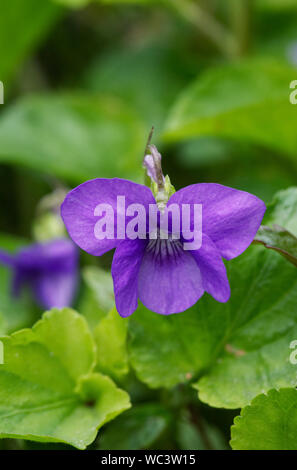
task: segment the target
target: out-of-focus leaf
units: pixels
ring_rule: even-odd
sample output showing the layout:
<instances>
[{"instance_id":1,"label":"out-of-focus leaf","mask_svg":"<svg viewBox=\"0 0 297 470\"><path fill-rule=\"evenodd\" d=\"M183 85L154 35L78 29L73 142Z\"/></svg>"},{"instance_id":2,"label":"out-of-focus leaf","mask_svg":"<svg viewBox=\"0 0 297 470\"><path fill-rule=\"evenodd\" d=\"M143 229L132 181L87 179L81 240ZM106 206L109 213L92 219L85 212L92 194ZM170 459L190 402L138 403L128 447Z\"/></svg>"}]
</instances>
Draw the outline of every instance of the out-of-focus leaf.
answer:
<instances>
[{"instance_id":1,"label":"out-of-focus leaf","mask_svg":"<svg viewBox=\"0 0 297 470\"><path fill-rule=\"evenodd\" d=\"M36 312L34 312L33 306L31 300L27 294L29 293L24 291L19 298L12 297L12 272L10 268L0 264L0 314L2 318L1 327L1 332L7 334L19 329L30 326L36 319ZM0 234L0 250L11 252L12 254L29 242L9 235Z\"/></svg>"},{"instance_id":2,"label":"out-of-focus leaf","mask_svg":"<svg viewBox=\"0 0 297 470\"><path fill-rule=\"evenodd\" d=\"M113 284L111 274L96 266L88 266L82 269L82 274L85 286L83 294L79 304L79 310L86 318L92 330L96 327L101 320L114 308L114 301Z\"/></svg>"},{"instance_id":3,"label":"out-of-focus leaf","mask_svg":"<svg viewBox=\"0 0 297 470\"><path fill-rule=\"evenodd\" d=\"M166 164L170 164L168 174L172 175L172 181L181 187L201 181L212 181L252 193L267 202L271 201L277 191L295 184L295 176L292 170L292 163L289 159L285 159L267 149L257 147L251 144L222 138L213 137L201 137L181 142L174 149L174 158L165 159Z\"/></svg>"},{"instance_id":4,"label":"out-of-focus leaf","mask_svg":"<svg viewBox=\"0 0 297 470\"><path fill-rule=\"evenodd\" d=\"M275 10L262 12L262 14L257 16L257 32L254 39L254 53L261 56L270 56L275 58L277 57L290 63L295 66L297 65L296 43L297 39L297 9L294 11L284 9L284 11ZM296 1L294 6L297 6Z\"/></svg>"},{"instance_id":5,"label":"out-of-focus leaf","mask_svg":"<svg viewBox=\"0 0 297 470\"><path fill-rule=\"evenodd\" d=\"M245 62L214 68L201 75L178 99L170 115L165 130L164 139L172 141L200 136L213 135L249 141L286 153L296 159L297 145L297 137L295 125L296 115L296 109L289 101L289 84L296 76L296 69L277 62L258 60L260 61Z\"/></svg>"},{"instance_id":6,"label":"out-of-focus leaf","mask_svg":"<svg viewBox=\"0 0 297 470\"><path fill-rule=\"evenodd\" d=\"M56 3L64 5L68 7L74 8L78 8L86 6L91 3L92 3L93 0L51 0L54 1Z\"/></svg>"},{"instance_id":7,"label":"out-of-focus leaf","mask_svg":"<svg viewBox=\"0 0 297 470\"><path fill-rule=\"evenodd\" d=\"M297 239L295 235L297 232L297 187L293 187L286 190L278 192L275 196L273 202L268 207L264 217L263 224L260 228L255 238L255 242L263 244L267 248L272 249L278 252L294 265L297 266Z\"/></svg>"},{"instance_id":8,"label":"out-of-focus leaf","mask_svg":"<svg viewBox=\"0 0 297 470\"><path fill-rule=\"evenodd\" d=\"M197 139L191 139L180 143L177 149L177 153L179 161L185 168L198 168L215 165L226 162L233 152L232 143L223 139L210 138L206 137L201 137Z\"/></svg>"},{"instance_id":9,"label":"out-of-focus leaf","mask_svg":"<svg viewBox=\"0 0 297 470\"><path fill-rule=\"evenodd\" d=\"M166 0L52 0L55 2L71 7L80 7L85 6L92 2L94 3L111 4L139 4L139 5L167 3L170 5L170 1ZM285 9L290 8L296 6L295 0L256 0L256 5L261 8L278 9Z\"/></svg>"},{"instance_id":10,"label":"out-of-focus leaf","mask_svg":"<svg viewBox=\"0 0 297 470\"><path fill-rule=\"evenodd\" d=\"M3 315L0 310L0 335L4 335L6 332L6 327L5 320ZM1 349L1 344L0 347Z\"/></svg>"},{"instance_id":11,"label":"out-of-focus leaf","mask_svg":"<svg viewBox=\"0 0 297 470\"><path fill-rule=\"evenodd\" d=\"M143 405L136 405L130 410L126 412L109 425L99 440L99 445L100 449L111 450L130 450L147 449L160 437L169 425L172 419L171 415L162 405L153 403L147 403Z\"/></svg>"},{"instance_id":12,"label":"out-of-focus leaf","mask_svg":"<svg viewBox=\"0 0 297 470\"><path fill-rule=\"evenodd\" d=\"M297 238L284 228L274 224L272 227L264 226L266 225L261 226L255 238L254 242L262 244L268 249L272 249L279 253L283 256L289 261L297 267Z\"/></svg>"},{"instance_id":13,"label":"out-of-focus leaf","mask_svg":"<svg viewBox=\"0 0 297 470\"><path fill-rule=\"evenodd\" d=\"M186 56L157 42L141 48L136 45L106 52L104 56L100 56L87 73L86 80L86 86L95 92L111 94L124 100L128 105L132 105L147 123L150 128L153 124L159 134L169 108L173 103L176 96L187 83L189 74Z\"/></svg>"},{"instance_id":14,"label":"out-of-focus leaf","mask_svg":"<svg viewBox=\"0 0 297 470\"><path fill-rule=\"evenodd\" d=\"M152 388L161 387L171 387L182 382L187 382L196 377L202 377L194 386L199 390L199 399L215 407L237 408L246 405L257 394L275 387L295 386L297 381L295 368L289 363L288 349L290 342L297 337L296 319L297 283L296 268L276 253L259 246L249 248L243 255L227 263L228 276L231 287L231 299L225 304L217 302L207 294L193 307L187 311L178 315L164 316L158 315L140 306L130 319L129 327L130 335L130 360L139 378Z\"/></svg>"},{"instance_id":15,"label":"out-of-focus leaf","mask_svg":"<svg viewBox=\"0 0 297 470\"><path fill-rule=\"evenodd\" d=\"M91 3L113 4L143 4L156 3L161 1L159 0L52 0L55 2L73 8L78 8L83 7Z\"/></svg>"},{"instance_id":16,"label":"out-of-focus leaf","mask_svg":"<svg viewBox=\"0 0 297 470\"><path fill-rule=\"evenodd\" d=\"M128 319L124 319L120 317L115 308L113 308L109 314L100 321L94 332L94 336L97 348L97 369L102 372L108 374L116 379L120 379L129 372L127 345L127 333Z\"/></svg>"},{"instance_id":17,"label":"out-of-focus leaf","mask_svg":"<svg viewBox=\"0 0 297 470\"><path fill-rule=\"evenodd\" d=\"M4 346L4 364L0 366L0 437L19 438L42 442L65 442L82 450L95 439L98 429L104 424L129 407L129 399L127 393L117 388L110 378L93 372L95 364L95 345L85 320L71 309L53 310L44 314L43 319L35 324L31 330L22 330L2 339Z\"/></svg>"},{"instance_id":18,"label":"out-of-focus leaf","mask_svg":"<svg viewBox=\"0 0 297 470\"><path fill-rule=\"evenodd\" d=\"M154 4L162 2L164 0L97 0L95 1L99 1L102 3L108 4L121 3L125 4L126 3L145 4ZM286 0L288 1L290 0Z\"/></svg>"},{"instance_id":19,"label":"out-of-focus leaf","mask_svg":"<svg viewBox=\"0 0 297 470\"><path fill-rule=\"evenodd\" d=\"M255 5L258 7L266 9L273 9L277 10L288 9L296 8L296 1L294 0L256 0Z\"/></svg>"},{"instance_id":20,"label":"out-of-focus leaf","mask_svg":"<svg viewBox=\"0 0 297 470\"><path fill-rule=\"evenodd\" d=\"M258 396L252 401L250 406L246 406L241 412L240 416L235 418L234 424L231 428L231 445L233 449L238 450L297 450L297 393L296 389L285 388L278 390L270 390L267 395L262 394Z\"/></svg>"},{"instance_id":21,"label":"out-of-focus leaf","mask_svg":"<svg viewBox=\"0 0 297 470\"><path fill-rule=\"evenodd\" d=\"M60 16L61 9L50 0L1 0L0 29L0 78L6 86L16 68L30 52L45 36L50 28Z\"/></svg>"},{"instance_id":22,"label":"out-of-focus leaf","mask_svg":"<svg viewBox=\"0 0 297 470\"><path fill-rule=\"evenodd\" d=\"M296 236L297 234L297 187L292 187L278 192L273 199L272 203L267 206L267 209L263 220L263 224L271 226L274 224L277 224L285 228L289 231Z\"/></svg>"},{"instance_id":23,"label":"out-of-focus leaf","mask_svg":"<svg viewBox=\"0 0 297 470\"><path fill-rule=\"evenodd\" d=\"M95 294L98 305L103 312L106 313L110 312L114 305L114 300L113 283L112 279L111 274L98 267L93 266L89 266L83 269L83 276L86 283L92 290Z\"/></svg>"},{"instance_id":24,"label":"out-of-focus leaf","mask_svg":"<svg viewBox=\"0 0 297 470\"><path fill-rule=\"evenodd\" d=\"M97 177L126 177L131 179L139 177L142 173L141 162L146 133L139 119L117 100L93 95L64 94L54 95L29 96L7 109L0 117L0 162L21 164L65 179L70 181L79 182Z\"/></svg>"},{"instance_id":25,"label":"out-of-focus leaf","mask_svg":"<svg viewBox=\"0 0 297 470\"><path fill-rule=\"evenodd\" d=\"M85 287L79 300L77 308L85 318L87 320L88 324L92 331L97 326L99 321L107 315L107 313L102 311L98 304L96 297L94 293L89 287Z\"/></svg>"},{"instance_id":26,"label":"out-of-focus leaf","mask_svg":"<svg viewBox=\"0 0 297 470\"><path fill-rule=\"evenodd\" d=\"M181 417L177 423L177 427L176 436L180 449L187 450L223 450L227 448L226 443L219 429L211 425L199 416L198 418L200 422L199 425L200 429L199 430L187 412L183 412ZM202 437L201 430L203 430L203 435Z\"/></svg>"},{"instance_id":27,"label":"out-of-focus leaf","mask_svg":"<svg viewBox=\"0 0 297 470\"><path fill-rule=\"evenodd\" d=\"M119 316L114 306L113 284L111 275L99 267L89 266L83 269L83 276L87 289L84 294L80 306L81 310L93 331L94 336L97 348L97 370L112 376L114 379L120 379L128 373L129 368L128 364L127 341L127 321Z\"/></svg>"}]
</instances>

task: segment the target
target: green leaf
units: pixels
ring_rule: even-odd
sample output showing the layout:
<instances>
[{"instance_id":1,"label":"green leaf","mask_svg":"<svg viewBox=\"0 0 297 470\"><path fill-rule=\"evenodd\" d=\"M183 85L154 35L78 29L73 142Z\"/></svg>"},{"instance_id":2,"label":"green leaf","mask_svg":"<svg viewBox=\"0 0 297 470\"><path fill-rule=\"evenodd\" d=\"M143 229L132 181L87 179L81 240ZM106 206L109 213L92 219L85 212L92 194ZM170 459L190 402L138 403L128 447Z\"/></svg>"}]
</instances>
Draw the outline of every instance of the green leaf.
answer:
<instances>
[{"instance_id":1,"label":"green leaf","mask_svg":"<svg viewBox=\"0 0 297 470\"><path fill-rule=\"evenodd\" d=\"M24 292L19 298L14 298L12 295L12 272L10 268L0 264L0 306L1 326L0 330L2 334L8 334L21 328L31 326L36 319L36 313L34 310L30 296L28 292ZM26 245L28 241L9 235L0 234L0 249L9 252L13 254Z\"/></svg>"},{"instance_id":2,"label":"green leaf","mask_svg":"<svg viewBox=\"0 0 297 470\"><path fill-rule=\"evenodd\" d=\"M276 8L269 9L258 16L258 20L257 33L253 40L254 44L253 49L257 54L267 58L268 56L285 60L292 64L296 64L296 56L295 52L296 44L296 37L297 19L296 10L297 4L295 0L291 0L294 2L295 10L289 11L285 7L283 10ZM279 6L282 7L286 5L280 0Z\"/></svg>"},{"instance_id":3,"label":"green leaf","mask_svg":"<svg viewBox=\"0 0 297 470\"><path fill-rule=\"evenodd\" d=\"M217 302L207 294L191 309L178 315L164 316L158 315L140 306L130 320L130 337L129 346L131 363L140 379L153 388L160 387L171 387L182 382L187 382L196 377L201 377L194 385L199 391L199 399L215 407L237 408L246 405L256 395L271 388L293 386L297 383L295 368L289 362L289 344L297 335L296 319L297 283L296 268L272 250L266 250L259 245L249 248L243 255L227 263L228 276L231 287L231 299L225 304Z\"/></svg>"},{"instance_id":4,"label":"green leaf","mask_svg":"<svg viewBox=\"0 0 297 470\"><path fill-rule=\"evenodd\" d=\"M295 126L296 109L289 101L290 90L289 85L296 75L296 69L280 63L262 60L257 61L243 62L211 69L201 75L178 99L169 117L164 135L165 140L175 141L192 137L212 135L247 141L265 146L288 154L295 158L297 150L297 138Z\"/></svg>"},{"instance_id":5,"label":"green leaf","mask_svg":"<svg viewBox=\"0 0 297 470\"><path fill-rule=\"evenodd\" d=\"M59 7L49 0L18 0L1 0L0 31L0 80L4 81L4 86L8 85L12 75L15 71L17 67L40 41L45 37L49 29L56 21L59 17L61 11Z\"/></svg>"},{"instance_id":6,"label":"green leaf","mask_svg":"<svg viewBox=\"0 0 297 470\"><path fill-rule=\"evenodd\" d=\"M6 332L6 325L5 320L3 315L0 310L0 335L4 335ZM1 358L1 353L2 349L1 349L2 347L0 343L0 356Z\"/></svg>"},{"instance_id":7,"label":"green leaf","mask_svg":"<svg viewBox=\"0 0 297 470\"><path fill-rule=\"evenodd\" d=\"M126 177L132 179L142 176L141 161L145 139L145 132L141 123L129 110L118 101L95 95L61 94L45 95L26 97L6 110L0 117L0 161L8 163L21 164L65 179L69 181L81 182L87 179L98 177ZM14 139L17 134L19 139Z\"/></svg>"},{"instance_id":8,"label":"green leaf","mask_svg":"<svg viewBox=\"0 0 297 470\"><path fill-rule=\"evenodd\" d=\"M114 302L113 283L111 274L96 266L88 266L82 269L82 274L85 286L83 294L79 304L79 310L86 318L92 330L96 327L101 320L111 311L114 306Z\"/></svg>"},{"instance_id":9,"label":"green leaf","mask_svg":"<svg viewBox=\"0 0 297 470\"><path fill-rule=\"evenodd\" d=\"M231 428L231 445L233 449L238 450L297 450L297 391L294 389L285 388L278 390L270 390L267 395L262 394L258 396L252 401L251 405L242 409L240 416L235 418L234 424Z\"/></svg>"},{"instance_id":10,"label":"green leaf","mask_svg":"<svg viewBox=\"0 0 297 470\"><path fill-rule=\"evenodd\" d=\"M65 5L65 6L73 8L78 8L86 6L91 3L113 4L142 4L155 3L159 1L160 0L53 0L54 2Z\"/></svg>"},{"instance_id":11,"label":"green leaf","mask_svg":"<svg viewBox=\"0 0 297 470\"><path fill-rule=\"evenodd\" d=\"M255 5L261 8L274 10L291 9L293 8L296 9L296 1L294 0L257 0Z\"/></svg>"},{"instance_id":12,"label":"green leaf","mask_svg":"<svg viewBox=\"0 0 297 470\"><path fill-rule=\"evenodd\" d=\"M277 191L295 184L294 173L291 162L285 162L284 159L275 158L268 149L263 149L263 147L257 147L251 144L212 136L213 137L200 137L181 142L177 145L175 151L177 159L178 169L197 174L205 173L210 180L215 180L220 174L220 181L225 185L246 191L254 194L261 199L268 202L271 201ZM227 168L232 168L232 171L227 171Z\"/></svg>"},{"instance_id":13,"label":"green leaf","mask_svg":"<svg viewBox=\"0 0 297 470\"><path fill-rule=\"evenodd\" d=\"M55 2L59 4L65 5L67 7L76 8L80 8L86 6L91 3L92 3L93 0L52 0Z\"/></svg>"},{"instance_id":14,"label":"green leaf","mask_svg":"<svg viewBox=\"0 0 297 470\"><path fill-rule=\"evenodd\" d=\"M297 187L292 187L285 190L277 192L271 204L268 205L265 215L264 214L263 224L270 226L277 224L285 228L297 237Z\"/></svg>"},{"instance_id":15,"label":"green leaf","mask_svg":"<svg viewBox=\"0 0 297 470\"><path fill-rule=\"evenodd\" d=\"M93 372L95 366L96 348L86 322L80 315L70 309L57 310L57 308L45 313L42 319L35 324L32 329L22 330L2 339L4 346L4 364L0 366L0 437L19 438L42 442L61 442L70 444L82 450L95 439L98 429L105 423L129 407L129 396L117 387L108 377Z\"/></svg>"},{"instance_id":16,"label":"green leaf","mask_svg":"<svg viewBox=\"0 0 297 470\"><path fill-rule=\"evenodd\" d=\"M249 249L250 254L240 257L233 263L234 267L231 274L231 289L234 285L233 293L229 304L230 312L230 320L223 339L224 349L208 372L195 385L199 393L199 398L213 406L231 408L242 407L250 402L253 397L272 388L295 386L297 381L295 368L289 361L289 344L297 335L295 303L297 285L296 268L276 253L268 250L264 253L260 247L256 250Z\"/></svg>"},{"instance_id":17,"label":"green leaf","mask_svg":"<svg viewBox=\"0 0 297 470\"><path fill-rule=\"evenodd\" d=\"M97 347L97 369L102 372L112 376L116 379L120 379L127 374L129 370L127 346L127 334L128 320L120 317L115 308L113 308L109 314L99 322L98 326L94 330L94 336Z\"/></svg>"},{"instance_id":18,"label":"green leaf","mask_svg":"<svg viewBox=\"0 0 297 470\"><path fill-rule=\"evenodd\" d=\"M77 310L84 316L87 321L92 332L98 324L99 321L106 316L106 312L103 312L98 305L95 294L89 288L85 288L83 292L81 297L79 300Z\"/></svg>"},{"instance_id":19,"label":"green leaf","mask_svg":"<svg viewBox=\"0 0 297 470\"><path fill-rule=\"evenodd\" d=\"M196 371L203 367L203 360L199 343L197 340L197 333L200 327L200 318L197 314L195 307L181 314L164 317L148 310L141 303L137 310L130 319L129 326L129 343L128 341L130 362L134 369L139 379L152 388L165 387L169 388L179 383L183 383L192 378ZM206 336L205 341L209 340Z\"/></svg>"},{"instance_id":20,"label":"green leaf","mask_svg":"<svg viewBox=\"0 0 297 470\"><path fill-rule=\"evenodd\" d=\"M108 313L112 309L114 305L114 300L113 283L112 279L111 274L98 267L93 266L89 266L83 269L83 276L84 280L93 292L96 298L97 303L100 308L104 313Z\"/></svg>"},{"instance_id":21,"label":"green leaf","mask_svg":"<svg viewBox=\"0 0 297 470\"><path fill-rule=\"evenodd\" d=\"M264 223L268 225L261 226L255 238L255 243L261 243L267 248L272 249L278 252L294 265L297 266L297 237L287 229L289 227L296 235L297 233L297 188L294 187L277 193L273 201L268 207L264 219ZM287 228L283 228L280 224L283 225Z\"/></svg>"},{"instance_id":22,"label":"green leaf","mask_svg":"<svg viewBox=\"0 0 297 470\"><path fill-rule=\"evenodd\" d=\"M110 4L123 3L123 4L127 3L144 4L153 4L160 3L160 0L97 0L95 1L100 1L101 3ZM288 1L290 0L286 0Z\"/></svg>"},{"instance_id":23,"label":"green leaf","mask_svg":"<svg viewBox=\"0 0 297 470\"><path fill-rule=\"evenodd\" d=\"M107 450L129 450L148 449L164 432L171 422L172 418L169 412L161 405L153 403L148 403L141 405L137 405L125 413L108 426L106 430L99 439L99 448Z\"/></svg>"},{"instance_id":24,"label":"green leaf","mask_svg":"<svg viewBox=\"0 0 297 470\"><path fill-rule=\"evenodd\" d=\"M102 94L111 94L123 100L130 106L134 107L147 123L148 129L153 125L159 133L161 125L163 125L169 108L173 103L177 94L181 91L188 81L188 75L189 61L178 50L168 47L168 43L163 43L156 40L148 45L140 47L138 43L132 45L110 50L96 60L87 72L85 81L88 88ZM148 85L144 87L144 76Z\"/></svg>"},{"instance_id":25,"label":"green leaf","mask_svg":"<svg viewBox=\"0 0 297 470\"><path fill-rule=\"evenodd\" d=\"M275 224L271 227L265 226L261 226L254 240L255 243L263 244L266 248L274 250L279 253L283 256L289 261L297 267L297 238L285 229Z\"/></svg>"}]
</instances>

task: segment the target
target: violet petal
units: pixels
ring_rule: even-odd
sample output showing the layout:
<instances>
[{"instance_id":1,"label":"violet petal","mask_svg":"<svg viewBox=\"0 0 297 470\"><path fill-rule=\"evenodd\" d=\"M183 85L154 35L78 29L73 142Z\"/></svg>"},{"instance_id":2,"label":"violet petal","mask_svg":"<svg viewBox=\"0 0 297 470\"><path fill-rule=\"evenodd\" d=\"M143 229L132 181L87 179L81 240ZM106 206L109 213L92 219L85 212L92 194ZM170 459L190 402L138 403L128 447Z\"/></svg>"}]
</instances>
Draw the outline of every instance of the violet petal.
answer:
<instances>
[{"instance_id":1,"label":"violet petal","mask_svg":"<svg viewBox=\"0 0 297 470\"><path fill-rule=\"evenodd\" d=\"M147 243L145 240L135 239L137 240L126 240L121 242L116 249L113 259L112 266L112 274L114 285L115 299L117 311L122 317L126 317L132 314L137 309L138 303L138 275L143 256Z\"/></svg>"},{"instance_id":2,"label":"violet petal","mask_svg":"<svg viewBox=\"0 0 297 470\"><path fill-rule=\"evenodd\" d=\"M147 209L148 205L155 203L151 190L145 186L126 180L116 178L112 179L104 179L99 178L85 182L70 192L66 197L61 208L61 214L69 234L72 239L78 246L92 255L99 256L116 247L122 241L115 239L107 239L99 240L95 238L94 229L98 217L94 216L94 211L97 205L102 203L109 204L113 207L115 216L114 225L116 234L117 196L125 196L125 201L126 207L131 204L138 203L143 205Z\"/></svg>"},{"instance_id":3,"label":"violet petal","mask_svg":"<svg viewBox=\"0 0 297 470\"><path fill-rule=\"evenodd\" d=\"M192 306L204 293L201 274L197 263L189 251L184 251L180 240L161 240L159 239L150 241L146 248L139 272L138 283L139 298L146 307L153 311L164 315L181 312Z\"/></svg>"},{"instance_id":4,"label":"violet petal","mask_svg":"<svg viewBox=\"0 0 297 470\"><path fill-rule=\"evenodd\" d=\"M203 234L202 243L200 249L190 252L196 261L200 270L202 277L202 282L204 290L207 292L219 302L228 302L230 295L230 288L225 266L219 253L215 245L207 235Z\"/></svg>"},{"instance_id":5,"label":"violet petal","mask_svg":"<svg viewBox=\"0 0 297 470\"><path fill-rule=\"evenodd\" d=\"M167 204L176 203L180 205L187 203L190 204L202 204L202 231L208 235L215 244L223 257L228 260L239 256L252 242L257 232L266 209L264 202L255 196L246 192L227 187L219 184L211 183L201 183L188 186L180 190L173 194Z\"/></svg>"}]
</instances>

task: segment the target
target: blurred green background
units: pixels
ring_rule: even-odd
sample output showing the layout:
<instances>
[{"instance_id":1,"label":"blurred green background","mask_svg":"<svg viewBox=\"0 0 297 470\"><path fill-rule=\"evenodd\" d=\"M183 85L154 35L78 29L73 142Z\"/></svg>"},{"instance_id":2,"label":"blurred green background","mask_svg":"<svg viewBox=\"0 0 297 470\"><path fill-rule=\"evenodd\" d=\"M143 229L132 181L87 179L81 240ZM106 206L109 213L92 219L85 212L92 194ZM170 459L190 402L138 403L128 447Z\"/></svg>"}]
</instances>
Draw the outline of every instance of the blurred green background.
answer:
<instances>
[{"instance_id":1,"label":"blurred green background","mask_svg":"<svg viewBox=\"0 0 297 470\"><path fill-rule=\"evenodd\" d=\"M99 177L120 177L143 182L142 160L146 140L151 126L155 127L154 141L163 155L163 167L176 189L197 182L217 182L251 192L269 202L276 191L297 184L297 107L289 102L290 82L297 79L297 0L137 0L131 1L45 0L1 0L0 29L0 80L4 83L5 103L0 106L0 214L1 247L12 245L12 236L18 240L31 238L41 198L58 189L67 190L88 179ZM131 393L139 408L133 408L128 421L122 416L107 426L100 448L115 448L122 436L121 445L127 448L141 447L168 448L227 448L230 424L237 411L215 410L201 404L200 411L208 422L199 434L195 421L195 414L182 416L175 436L163 430L172 428L161 405L149 403L168 400L134 380ZM108 255L99 260L83 255L82 264L99 264L106 268L112 258ZM7 448L43 447L18 441L8 441ZM10 331L22 326L20 309L18 319L11 318ZM126 425L129 439L140 435L139 442L122 439ZM7 280L3 279L1 291L7 290Z\"/></svg>"}]
</instances>

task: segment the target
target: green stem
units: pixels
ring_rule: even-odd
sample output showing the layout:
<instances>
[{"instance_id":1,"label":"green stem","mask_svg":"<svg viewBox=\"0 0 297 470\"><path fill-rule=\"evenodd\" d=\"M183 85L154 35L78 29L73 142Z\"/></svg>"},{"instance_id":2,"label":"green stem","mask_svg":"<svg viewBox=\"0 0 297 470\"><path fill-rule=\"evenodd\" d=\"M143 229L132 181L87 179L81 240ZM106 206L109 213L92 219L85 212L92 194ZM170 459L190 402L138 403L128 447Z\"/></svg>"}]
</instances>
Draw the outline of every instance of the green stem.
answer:
<instances>
[{"instance_id":1,"label":"green stem","mask_svg":"<svg viewBox=\"0 0 297 470\"><path fill-rule=\"evenodd\" d=\"M236 37L238 48L238 56L242 57L242 56L246 55L250 48L251 44L251 25L253 14L253 0L229 0L229 4L231 24L234 36Z\"/></svg>"},{"instance_id":2,"label":"green stem","mask_svg":"<svg viewBox=\"0 0 297 470\"><path fill-rule=\"evenodd\" d=\"M223 54L229 57L235 57L238 53L238 47L236 39L231 32L211 15L192 0L167 0L167 4L171 6L185 19L195 26L206 36L210 39Z\"/></svg>"}]
</instances>

